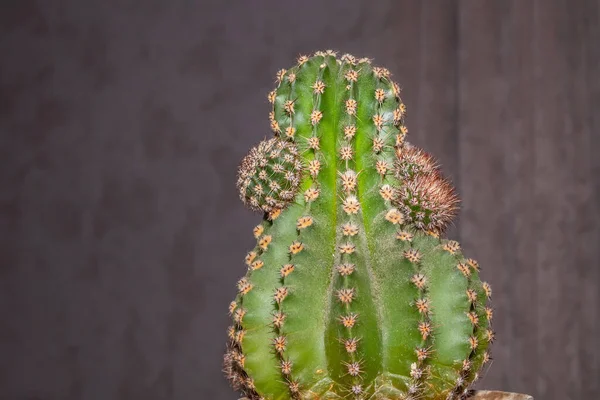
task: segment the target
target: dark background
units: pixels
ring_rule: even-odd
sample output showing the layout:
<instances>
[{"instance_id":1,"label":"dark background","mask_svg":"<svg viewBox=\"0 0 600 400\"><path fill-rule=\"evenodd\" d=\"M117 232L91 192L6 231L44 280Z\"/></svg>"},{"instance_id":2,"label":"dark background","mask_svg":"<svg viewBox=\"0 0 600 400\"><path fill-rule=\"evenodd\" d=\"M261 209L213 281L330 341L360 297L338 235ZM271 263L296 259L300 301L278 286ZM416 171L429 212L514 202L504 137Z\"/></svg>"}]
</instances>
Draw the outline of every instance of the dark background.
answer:
<instances>
[{"instance_id":1,"label":"dark background","mask_svg":"<svg viewBox=\"0 0 600 400\"><path fill-rule=\"evenodd\" d=\"M456 184L464 203L460 217L450 233L483 267L483 276L494 288L496 342L493 365L479 386L534 394L539 399L600 399L600 275L600 2L580 0L360 1L220 1L2 0L0 10L0 396L1 400L158 399L237 399L220 373L229 301L235 296L235 281L244 274L243 255L254 243L250 230L260 217L242 209L234 185L237 164L250 146L269 134L267 93L273 86L275 70L292 65L299 54L330 48L374 58L376 64L388 67L402 87L408 110L409 140L435 154Z\"/></svg>"}]
</instances>

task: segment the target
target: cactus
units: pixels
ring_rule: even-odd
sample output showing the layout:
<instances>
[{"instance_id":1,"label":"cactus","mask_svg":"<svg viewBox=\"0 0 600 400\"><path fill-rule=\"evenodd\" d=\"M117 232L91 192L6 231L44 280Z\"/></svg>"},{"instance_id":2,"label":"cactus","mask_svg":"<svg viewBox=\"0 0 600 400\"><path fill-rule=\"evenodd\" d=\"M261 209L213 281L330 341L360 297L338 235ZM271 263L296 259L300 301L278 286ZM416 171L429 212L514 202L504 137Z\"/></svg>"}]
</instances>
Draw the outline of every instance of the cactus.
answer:
<instances>
[{"instance_id":1,"label":"cactus","mask_svg":"<svg viewBox=\"0 0 600 400\"><path fill-rule=\"evenodd\" d=\"M450 182L444 178L433 157L406 142L405 111L398 85L391 81L388 69L372 66L370 60L346 54L338 59L335 52L328 51L300 57L294 67L277 72L276 89L267 95L272 107L270 122L274 137L259 144L241 162L237 184L243 203L263 213L262 221L253 230L257 246L246 255L247 274L237 282L239 294L228 310L233 318L223 368L234 389L249 399L449 399L466 397L482 366L490 360L488 346L495 336L491 328L492 309L486 304L492 294L489 284L480 282L478 262L463 256L458 242L444 238L443 233L456 214L459 201Z\"/></svg>"}]
</instances>

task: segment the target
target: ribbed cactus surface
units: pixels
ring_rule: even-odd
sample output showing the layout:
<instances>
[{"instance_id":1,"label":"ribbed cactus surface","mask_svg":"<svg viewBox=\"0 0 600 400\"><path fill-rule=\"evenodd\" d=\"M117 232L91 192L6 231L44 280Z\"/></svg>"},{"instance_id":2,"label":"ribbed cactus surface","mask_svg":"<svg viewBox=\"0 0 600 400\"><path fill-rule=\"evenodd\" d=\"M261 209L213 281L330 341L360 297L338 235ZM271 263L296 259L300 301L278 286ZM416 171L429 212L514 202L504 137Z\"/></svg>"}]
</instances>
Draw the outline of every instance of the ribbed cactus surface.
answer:
<instances>
[{"instance_id":1,"label":"ribbed cactus surface","mask_svg":"<svg viewBox=\"0 0 600 400\"><path fill-rule=\"evenodd\" d=\"M267 96L273 107L270 117L274 137L254 147L241 163L237 185L242 199L250 208L264 212L263 220L253 229L256 245L246 256L247 274L237 282L238 295L229 310L233 318L225 360L225 371L234 388L250 399L446 399L464 397L483 364L489 360L488 344L493 340L492 311L486 303L492 293L488 284L480 282L478 262L463 256L458 242L443 238L443 231L456 213L458 201L451 184L443 178L433 158L406 141L405 107L401 100L399 86L391 80L389 70L372 66L370 61L328 51L300 57L294 67L277 72L277 88Z\"/></svg>"}]
</instances>

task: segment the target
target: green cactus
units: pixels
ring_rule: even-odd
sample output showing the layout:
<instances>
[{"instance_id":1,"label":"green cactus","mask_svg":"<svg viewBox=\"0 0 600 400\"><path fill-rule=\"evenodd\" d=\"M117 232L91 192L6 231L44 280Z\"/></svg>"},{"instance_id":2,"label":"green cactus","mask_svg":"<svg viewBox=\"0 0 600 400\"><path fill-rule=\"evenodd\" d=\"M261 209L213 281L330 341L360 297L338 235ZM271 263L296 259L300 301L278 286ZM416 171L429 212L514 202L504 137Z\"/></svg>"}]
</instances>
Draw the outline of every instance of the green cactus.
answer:
<instances>
[{"instance_id":1,"label":"green cactus","mask_svg":"<svg viewBox=\"0 0 600 400\"><path fill-rule=\"evenodd\" d=\"M405 141L405 107L400 98L398 85L391 81L389 71L347 54L338 59L332 50L301 57L293 68L277 72L277 88L267 96L273 108L269 118L275 136L252 149L240 166L238 185L241 198L250 208L264 212L263 221L253 229L257 246L245 256L248 272L238 283L239 294L229 307L233 319L223 368L233 387L249 399L448 399L465 397L483 365L489 360L488 346L494 335L490 327L492 309L485 304L492 294L489 285L480 281L478 263L463 256L458 243L441 237L445 229L455 215L459 204L451 184L443 178L433 158Z\"/></svg>"}]
</instances>

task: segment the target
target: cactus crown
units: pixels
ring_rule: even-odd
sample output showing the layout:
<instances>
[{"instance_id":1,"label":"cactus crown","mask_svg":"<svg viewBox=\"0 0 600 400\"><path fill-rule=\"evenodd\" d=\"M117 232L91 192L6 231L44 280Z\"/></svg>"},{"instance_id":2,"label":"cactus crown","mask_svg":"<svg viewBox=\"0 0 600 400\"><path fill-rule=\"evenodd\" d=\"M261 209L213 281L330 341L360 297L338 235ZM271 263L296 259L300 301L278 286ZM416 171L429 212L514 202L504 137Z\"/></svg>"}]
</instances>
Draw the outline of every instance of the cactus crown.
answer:
<instances>
[{"instance_id":1,"label":"cactus crown","mask_svg":"<svg viewBox=\"0 0 600 400\"><path fill-rule=\"evenodd\" d=\"M267 96L273 108L269 115L274 137L259 144L241 162L237 184L242 201L252 209L264 212L263 221L254 228L256 247L246 255L247 275L238 281L238 297L229 305L232 318L224 371L235 389L242 392L247 399L446 399L463 397L489 357L488 346L494 335L490 327L492 309L485 304L491 295L490 286L480 281L477 261L463 257L458 243L441 237L457 211L458 199L451 184L443 177L434 158L406 142L405 107L400 98L400 90L387 69L372 66L370 60L327 51L300 57L293 68L277 72L277 88Z\"/></svg>"}]
</instances>

